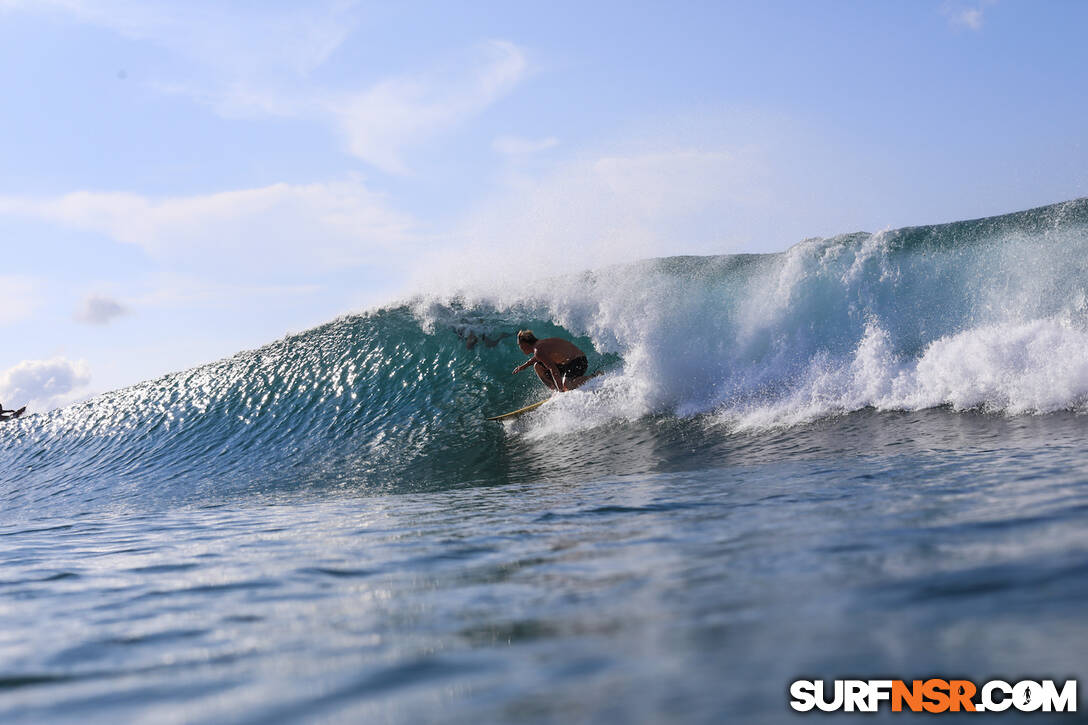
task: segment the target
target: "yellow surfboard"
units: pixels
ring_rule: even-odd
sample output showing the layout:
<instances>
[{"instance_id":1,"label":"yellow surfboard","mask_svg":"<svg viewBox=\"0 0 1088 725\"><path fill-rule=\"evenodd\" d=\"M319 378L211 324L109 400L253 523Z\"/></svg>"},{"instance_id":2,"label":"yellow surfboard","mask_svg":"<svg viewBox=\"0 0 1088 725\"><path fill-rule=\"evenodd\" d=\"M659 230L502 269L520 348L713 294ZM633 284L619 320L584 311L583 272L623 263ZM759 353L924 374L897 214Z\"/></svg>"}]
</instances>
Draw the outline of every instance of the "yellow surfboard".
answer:
<instances>
[{"instance_id":1,"label":"yellow surfboard","mask_svg":"<svg viewBox=\"0 0 1088 725\"><path fill-rule=\"evenodd\" d=\"M516 410L500 415L486 418L487 421L500 421L510 419L535 409L550 401L554 397L555 393L550 397ZM601 370L596 370L586 378L591 379L601 375L605 372Z\"/></svg>"},{"instance_id":2,"label":"yellow surfboard","mask_svg":"<svg viewBox=\"0 0 1088 725\"><path fill-rule=\"evenodd\" d=\"M513 418L537 408L550 401L550 397L516 410L507 413L492 417L489 417L485 420L492 421L500 421Z\"/></svg>"}]
</instances>

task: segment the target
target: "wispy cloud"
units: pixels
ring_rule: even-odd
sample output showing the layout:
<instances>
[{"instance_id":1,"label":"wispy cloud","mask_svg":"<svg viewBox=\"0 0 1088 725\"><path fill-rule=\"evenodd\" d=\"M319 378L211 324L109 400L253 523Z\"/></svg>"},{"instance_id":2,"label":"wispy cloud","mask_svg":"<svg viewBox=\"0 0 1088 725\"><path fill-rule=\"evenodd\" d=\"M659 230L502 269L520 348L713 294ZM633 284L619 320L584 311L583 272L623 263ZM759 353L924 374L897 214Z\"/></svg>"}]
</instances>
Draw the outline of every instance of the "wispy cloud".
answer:
<instances>
[{"instance_id":1,"label":"wispy cloud","mask_svg":"<svg viewBox=\"0 0 1088 725\"><path fill-rule=\"evenodd\" d=\"M946 2L942 7L942 12L948 20L951 25L979 32L983 26L985 10L988 6L994 4L995 0L978 0L974 3L954 2Z\"/></svg>"},{"instance_id":2,"label":"wispy cloud","mask_svg":"<svg viewBox=\"0 0 1088 725\"><path fill-rule=\"evenodd\" d=\"M162 47L196 62L204 71L185 78L158 78L149 83L161 92L190 97L226 117L262 118L269 117L306 119L323 124L343 138L346 152L386 172L405 175L409 170L405 151L472 117L512 90L526 75L528 64L524 51L509 41L493 40L445 58L429 68L366 83L363 87L323 87L310 73L325 63L359 24L361 14L355 2L332 0L274 8L259 3L251 8L212 2L172 4L123 0L0 0L0 7L34 12L51 11Z\"/></svg>"},{"instance_id":3,"label":"wispy cloud","mask_svg":"<svg viewBox=\"0 0 1088 725\"><path fill-rule=\"evenodd\" d=\"M548 137L537 139L528 139L521 137L509 135L503 135L495 139L492 144L493 150L504 155L518 156L536 153L555 147L560 143L556 137Z\"/></svg>"},{"instance_id":4,"label":"wispy cloud","mask_svg":"<svg viewBox=\"0 0 1088 725\"><path fill-rule=\"evenodd\" d=\"M74 315L75 320L82 323L94 325L106 325L114 319L129 312L129 308L113 298L102 294L93 293L84 297Z\"/></svg>"},{"instance_id":5,"label":"wispy cloud","mask_svg":"<svg viewBox=\"0 0 1088 725\"><path fill-rule=\"evenodd\" d=\"M384 79L361 90L332 90L308 87L302 89L241 79L214 88L186 86L162 87L165 91L189 95L210 106L226 117L272 117L309 119L333 128L343 139L347 152L385 172L403 175L411 170L404 156L408 149L425 142L477 115L514 89L527 75L529 65L524 51L513 43L495 39L448 58L432 68Z\"/></svg>"},{"instance_id":6,"label":"wispy cloud","mask_svg":"<svg viewBox=\"0 0 1088 725\"><path fill-rule=\"evenodd\" d=\"M142 300L140 304L196 304L209 295L228 295L260 279L264 285L291 285L292 294L307 294L320 273L367 267L389 280L418 281L417 270L430 269L446 280L508 273L516 278L528 266L539 275L557 274L636 258L688 252L725 251L741 220L766 211L765 169L759 152L750 147L672 147L638 152L602 154L556 164L539 176L511 176L500 194L486 201L463 221L443 230L441 245L430 245L434 233L424 233L412 217L394 210L384 197L369 190L359 179L308 185L283 184L206 195L160 198L121 192L76 192L52 198L0 197L0 214L31 216L142 248L175 281L164 285L178 300ZM84 301L81 320L106 321L118 312L108 299ZM183 279L200 279L194 287Z\"/></svg>"},{"instance_id":7,"label":"wispy cloud","mask_svg":"<svg viewBox=\"0 0 1088 725\"><path fill-rule=\"evenodd\" d=\"M408 169L402 159L402 150L408 145L425 139L478 113L508 92L526 75L527 61L522 51L511 42L493 41L478 48L465 59L448 66L444 70L404 76L384 81L363 92L329 96L323 104L343 133L352 154L388 172L403 173Z\"/></svg>"},{"instance_id":8,"label":"wispy cloud","mask_svg":"<svg viewBox=\"0 0 1088 725\"><path fill-rule=\"evenodd\" d=\"M31 410L44 411L72 402L91 381L90 368L84 360L73 361L59 356L43 360L25 360L10 368L0 372L0 401L9 408L25 405Z\"/></svg>"},{"instance_id":9,"label":"wispy cloud","mask_svg":"<svg viewBox=\"0 0 1088 725\"><path fill-rule=\"evenodd\" d=\"M0 0L0 9L60 14L88 24L107 29L129 38L148 41L222 73L245 77L287 72L304 74L321 65L357 26L360 19L356 2L348 0L331 0L279 7L264 3L250 5L194 0L183 3L168 3L156 0Z\"/></svg>"},{"instance_id":10,"label":"wispy cloud","mask_svg":"<svg viewBox=\"0 0 1088 725\"><path fill-rule=\"evenodd\" d=\"M392 209L384 197L369 190L358 178L341 181L305 185L277 184L265 187L183 197L155 198L132 193L82 191L51 198L0 197L0 214L28 216L103 235L142 248L154 259L214 276L226 268L231 276L274 272L290 278L299 273L375 262L394 250L403 251L413 240L413 219Z\"/></svg>"}]
</instances>

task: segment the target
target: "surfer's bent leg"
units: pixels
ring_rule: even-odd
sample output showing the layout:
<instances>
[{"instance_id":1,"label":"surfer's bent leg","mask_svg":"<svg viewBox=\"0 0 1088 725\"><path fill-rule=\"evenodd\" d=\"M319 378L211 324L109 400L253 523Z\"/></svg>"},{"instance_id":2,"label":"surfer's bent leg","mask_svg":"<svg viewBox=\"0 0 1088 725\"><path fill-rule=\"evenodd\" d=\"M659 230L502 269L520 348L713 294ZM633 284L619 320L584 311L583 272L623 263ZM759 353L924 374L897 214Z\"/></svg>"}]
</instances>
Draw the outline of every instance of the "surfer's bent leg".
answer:
<instances>
[{"instance_id":1,"label":"surfer's bent leg","mask_svg":"<svg viewBox=\"0 0 1088 725\"><path fill-rule=\"evenodd\" d=\"M559 390L549 370L542 364L538 362L534 364L534 369L543 384L551 390Z\"/></svg>"}]
</instances>

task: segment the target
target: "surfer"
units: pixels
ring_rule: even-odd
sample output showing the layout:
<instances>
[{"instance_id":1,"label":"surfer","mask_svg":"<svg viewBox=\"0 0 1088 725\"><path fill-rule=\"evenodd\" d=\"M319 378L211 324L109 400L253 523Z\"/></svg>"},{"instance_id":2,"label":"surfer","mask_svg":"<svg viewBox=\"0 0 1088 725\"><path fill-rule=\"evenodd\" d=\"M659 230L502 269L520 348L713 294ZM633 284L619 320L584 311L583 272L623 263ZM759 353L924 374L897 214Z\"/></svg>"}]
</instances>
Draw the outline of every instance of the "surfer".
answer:
<instances>
[{"instance_id":1,"label":"surfer","mask_svg":"<svg viewBox=\"0 0 1088 725\"><path fill-rule=\"evenodd\" d=\"M25 410L25 406L20 409L14 409L8 410L3 408L2 403L0 403L0 420L7 420L19 417Z\"/></svg>"},{"instance_id":2,"label":"surfer","mask_svg":"<svg viewBox=\"0 0 1088 725\"><path fill-rule=\"evenodd\" d=\"M561 338L537 339L531 330L521 330L517 336L517 343L524 354L531 355L530 359L515 368L512 374L517 374L532 365L544 385L552 390L563 392L573 390L591 378L585 374L588 368L588 361L584 352L570 342Z\"/></svg>"}]
</instances>

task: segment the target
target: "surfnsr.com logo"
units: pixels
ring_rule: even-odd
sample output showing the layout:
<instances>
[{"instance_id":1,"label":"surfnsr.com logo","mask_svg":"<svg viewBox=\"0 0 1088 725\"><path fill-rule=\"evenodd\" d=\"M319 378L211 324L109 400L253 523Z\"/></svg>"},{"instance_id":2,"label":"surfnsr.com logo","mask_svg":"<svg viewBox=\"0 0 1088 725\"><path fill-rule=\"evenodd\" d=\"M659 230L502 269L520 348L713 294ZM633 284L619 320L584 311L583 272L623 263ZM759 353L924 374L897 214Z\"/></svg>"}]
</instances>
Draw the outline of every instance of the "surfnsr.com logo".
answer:
<instances>
[{"instance_id":1,"label":"surfnsr.com logo","mask_svg":"<svg viewBox=\"0 0 1088 725\"><path fill-rule=\"evenodd\" d=\"M824 680L796 680L790 686L790 705L795 711L806 712L816 709L827 712L877 712L886 702L892 712L1000 712L1012 709L1024 712L1077 712L1077 680L1066 680L1059 689L1053 680L1008 682L1001 680L991 680L979 686L968 680L931 679L906 682L902 680L834 680L832 687L826 687Z\"/></svg>"}]
</instances>

